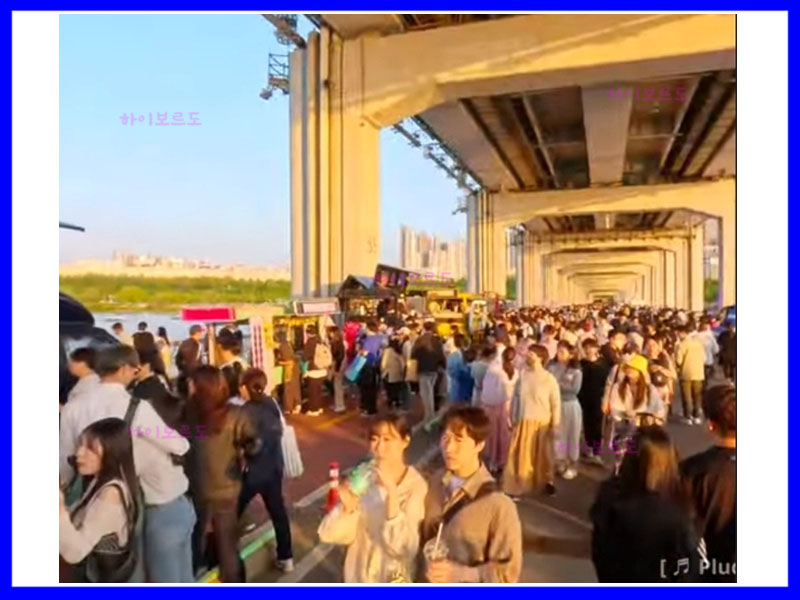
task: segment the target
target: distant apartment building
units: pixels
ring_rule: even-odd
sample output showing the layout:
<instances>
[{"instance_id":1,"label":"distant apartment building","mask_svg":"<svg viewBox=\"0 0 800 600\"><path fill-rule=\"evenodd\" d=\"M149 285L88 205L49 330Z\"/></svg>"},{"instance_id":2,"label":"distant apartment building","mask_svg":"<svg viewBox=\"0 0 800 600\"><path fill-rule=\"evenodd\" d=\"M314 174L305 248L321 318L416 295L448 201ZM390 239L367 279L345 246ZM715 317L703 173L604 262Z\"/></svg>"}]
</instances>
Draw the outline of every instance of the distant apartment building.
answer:
<instances>
[{"instance_id":1,"label":"distant apartment building","mask_svg":"<svg viewBox=\"0 0 800 600\"><path fill-rule=\"evenodd\" d=\"M445 276L457 280L466 278L466 243L463 239L451 240L442 240L423 232L419 232L403 225L400 230L400 268L415 271L425 271Z\"/></svg>"}]
</instances>

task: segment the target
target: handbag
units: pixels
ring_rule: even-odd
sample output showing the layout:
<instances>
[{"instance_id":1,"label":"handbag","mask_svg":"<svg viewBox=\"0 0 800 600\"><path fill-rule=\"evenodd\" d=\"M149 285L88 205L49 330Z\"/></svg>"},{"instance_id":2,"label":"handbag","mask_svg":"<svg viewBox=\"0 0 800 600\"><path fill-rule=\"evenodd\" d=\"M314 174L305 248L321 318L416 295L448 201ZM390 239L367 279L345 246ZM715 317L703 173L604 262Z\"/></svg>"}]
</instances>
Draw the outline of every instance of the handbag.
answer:
<instances>
[{"instance_id":1,"label":"handbag","mask_svg":"<svg viewBox=\"0 0 800 600\"><path fill-rule=\"evenodd\" d=\"M361 371L367 362L367 358L359 353L350 364L347 369L345 373L346 379L352 383L355 383Z\"/></svg>"},{"instance_id":2,"label":"handbag","mask_svg":"<svg viewBox=\"0 0 800 600\"><path fill-rule=\"evenodd\" d=\"M295 432L293 426L287 424L280 407L273 396L273 400L278 410L282 427L281 445L284 462L284 476L288 478L297 478L303 475L304 468Z\"/></svg>"},{"instance_id":3,"label":"handbag","mask_svg":"<svg viewBox=\"0 0 800 600\"><path fill-rule=\"evenodd\" d=\"M107 534L102 537L81 564L84 579L91 583L132 583L140 560L138 540L142 537L144 518L144 498L140 489L139 494L139 508L135 522L131 523L127 543L123 546L119 546L116 533ZM129 501L124 492L118 485L112 484L119 488L126 514L130 511Z\"/></svg>"}]
</instances>

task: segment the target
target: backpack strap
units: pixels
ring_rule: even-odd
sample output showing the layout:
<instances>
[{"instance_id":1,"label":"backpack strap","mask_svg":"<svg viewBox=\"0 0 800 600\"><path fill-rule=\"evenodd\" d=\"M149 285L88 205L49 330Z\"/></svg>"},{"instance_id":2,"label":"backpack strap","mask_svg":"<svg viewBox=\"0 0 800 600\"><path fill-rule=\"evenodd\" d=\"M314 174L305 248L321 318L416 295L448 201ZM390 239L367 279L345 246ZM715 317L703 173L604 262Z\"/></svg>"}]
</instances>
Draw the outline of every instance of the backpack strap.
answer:
<instances>
[{"instance_id":1,"label":"backpack strap","mask_svg":"<svg viewBox=\"0 0 800 600\"><path fill-rule=\"evenodd\" d=\"M134 395L132 395L128 406L123 420L124 420L127 428L130 429L132 424L133 419L140 403L141 399Z\"/></svg>"}]
</instances>

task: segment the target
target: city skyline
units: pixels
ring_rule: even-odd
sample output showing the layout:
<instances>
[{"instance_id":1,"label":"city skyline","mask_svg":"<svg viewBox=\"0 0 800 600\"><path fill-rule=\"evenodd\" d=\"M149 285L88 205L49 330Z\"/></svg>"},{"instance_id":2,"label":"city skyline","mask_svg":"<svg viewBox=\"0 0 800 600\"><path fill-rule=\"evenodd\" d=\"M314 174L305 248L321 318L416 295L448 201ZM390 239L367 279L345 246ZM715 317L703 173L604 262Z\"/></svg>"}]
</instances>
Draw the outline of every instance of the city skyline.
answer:
<instances>
[{"instance_id":1,"label":"city skyline","mask_svg":"<svg viewBox=\"0 0 800 600\"><path fill-rule=\"evenodd\" d=\"M399 249L399 266L404 269L415 271L425 270L457 280L466 278L466 242L463 238L445 239L417 230L403 224L400 228Z\"/></svg>"}]
</instances>

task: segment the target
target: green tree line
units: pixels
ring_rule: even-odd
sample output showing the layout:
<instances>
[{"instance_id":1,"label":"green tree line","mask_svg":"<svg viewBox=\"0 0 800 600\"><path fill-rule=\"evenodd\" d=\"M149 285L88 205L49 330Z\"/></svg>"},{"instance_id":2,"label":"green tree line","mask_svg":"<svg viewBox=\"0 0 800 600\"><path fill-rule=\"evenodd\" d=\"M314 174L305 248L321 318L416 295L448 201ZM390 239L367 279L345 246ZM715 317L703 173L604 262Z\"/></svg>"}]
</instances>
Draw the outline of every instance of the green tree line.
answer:
<instances>
[{"instance_id":1,"label":"green tree line","mask_svg":"<svg viewBox=\"0 0 800 600\"><path fill-rule=\"evenodd\" d=\"M60 277L59 282L60 291L74 297L94 312L113 311L172 311L189 304L258 303L285 300L290 297L290 281L264 281L240 280L225 278L155 278L120 276L84 275L71 277Z\"/></svg>"}]
</instances>

